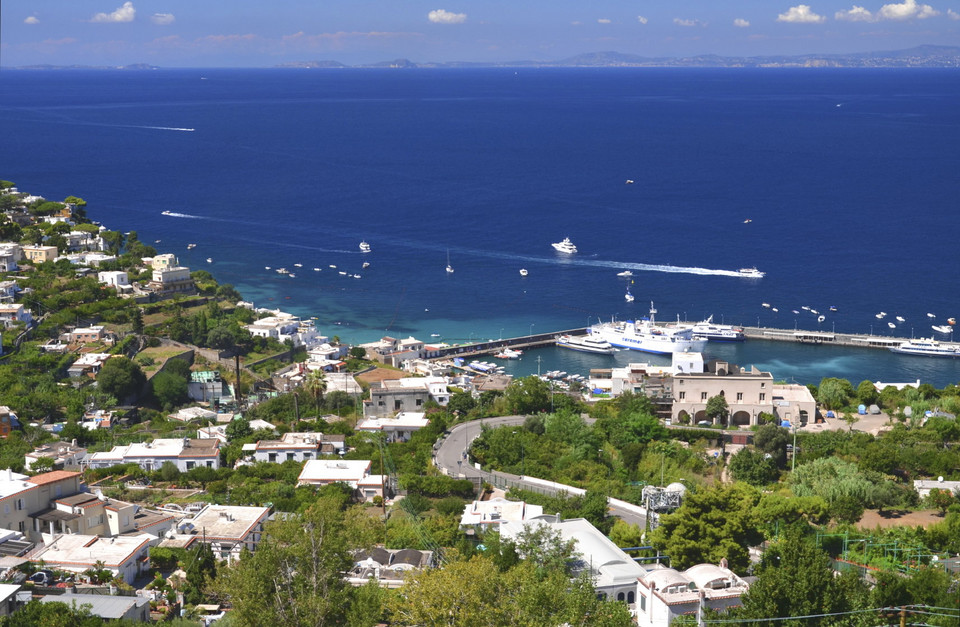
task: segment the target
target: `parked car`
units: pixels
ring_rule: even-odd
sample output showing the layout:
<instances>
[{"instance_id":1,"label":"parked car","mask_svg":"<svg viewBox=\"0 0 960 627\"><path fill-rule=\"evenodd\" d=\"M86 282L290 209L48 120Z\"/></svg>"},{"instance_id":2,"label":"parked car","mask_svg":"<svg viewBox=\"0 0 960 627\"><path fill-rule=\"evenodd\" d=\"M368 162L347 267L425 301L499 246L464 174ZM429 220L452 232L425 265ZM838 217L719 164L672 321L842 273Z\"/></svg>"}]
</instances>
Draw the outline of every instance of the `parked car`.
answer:
<instances>
[{"instance_id":1,"label":"parked car","mask_svg":"<svg viewBox=\"0 0 960 627\"><path fill-rule=\"evenodd\" d=\"M49 570L39 570L29 577L28 581L41 586L51 586L55 581L55 576L53 572Z\"/></svg>"}]
</instances>

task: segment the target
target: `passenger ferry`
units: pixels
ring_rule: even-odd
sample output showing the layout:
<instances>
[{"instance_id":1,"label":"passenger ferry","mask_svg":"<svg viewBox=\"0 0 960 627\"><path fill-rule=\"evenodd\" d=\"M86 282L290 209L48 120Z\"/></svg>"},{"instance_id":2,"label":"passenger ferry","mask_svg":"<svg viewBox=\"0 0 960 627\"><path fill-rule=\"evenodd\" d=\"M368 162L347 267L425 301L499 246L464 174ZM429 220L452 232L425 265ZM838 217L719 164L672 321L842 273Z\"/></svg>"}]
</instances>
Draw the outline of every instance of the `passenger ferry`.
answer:
<instances>
[{"instance_id":1,"label":"passenger ferry","mask_svg":"<svg viewBox=\"0 0 960 627\"><path fill-rule=\"evenodd\" d=\"M590 330L591 334L608 342L615 347L621 347L639 351L660 354L670 354L682 352L702 352L707 342L705 338L695 338L691 327L683 328L675 326L667 326L659 327L655 325L656 310L651 301L650 318L643 317L639 322L632 321L604 323L592 326Z\"/></svg>"}]
</instances>

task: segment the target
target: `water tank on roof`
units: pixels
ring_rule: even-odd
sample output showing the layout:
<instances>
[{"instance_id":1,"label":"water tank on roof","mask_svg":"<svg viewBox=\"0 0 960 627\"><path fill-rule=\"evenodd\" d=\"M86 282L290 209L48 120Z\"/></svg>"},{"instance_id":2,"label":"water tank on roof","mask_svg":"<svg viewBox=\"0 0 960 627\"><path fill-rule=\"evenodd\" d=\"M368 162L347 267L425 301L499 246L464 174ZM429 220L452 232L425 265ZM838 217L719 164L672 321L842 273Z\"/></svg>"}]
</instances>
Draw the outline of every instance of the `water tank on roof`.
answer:
<instances>
[{"instance_id":1,"label":"water tank on roof","mask_svg":"<svg viewBox=\"0 0 960 627\"><path fill-rule=\"evenodd\" d=\"M665 490L668 492L678 492L684 495L687 489L683 483L678 482L674 482L666 486Z\"/></svg>"}]
</instances>

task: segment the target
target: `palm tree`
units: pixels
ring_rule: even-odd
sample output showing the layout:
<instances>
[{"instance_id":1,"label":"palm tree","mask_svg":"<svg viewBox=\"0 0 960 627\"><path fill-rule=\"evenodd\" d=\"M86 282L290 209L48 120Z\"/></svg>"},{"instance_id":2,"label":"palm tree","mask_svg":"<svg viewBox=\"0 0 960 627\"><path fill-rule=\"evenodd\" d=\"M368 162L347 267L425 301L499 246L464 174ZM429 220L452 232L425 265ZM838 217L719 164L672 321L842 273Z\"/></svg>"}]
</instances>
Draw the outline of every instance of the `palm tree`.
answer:
<instances>
[{"instance_id":1,"label":"palm tree","mask_svg":"<svg viewBox=\"0 0 960 627\"><path fill-rule=\"evenodd\" d=\"M321 414L320 409L324 394L327 388L327 385L324 372L318 369L310 372L307 376L303 384L306 391L314 397L316 403L317 417L319 418Z\"/></svg>"}]
</instances>

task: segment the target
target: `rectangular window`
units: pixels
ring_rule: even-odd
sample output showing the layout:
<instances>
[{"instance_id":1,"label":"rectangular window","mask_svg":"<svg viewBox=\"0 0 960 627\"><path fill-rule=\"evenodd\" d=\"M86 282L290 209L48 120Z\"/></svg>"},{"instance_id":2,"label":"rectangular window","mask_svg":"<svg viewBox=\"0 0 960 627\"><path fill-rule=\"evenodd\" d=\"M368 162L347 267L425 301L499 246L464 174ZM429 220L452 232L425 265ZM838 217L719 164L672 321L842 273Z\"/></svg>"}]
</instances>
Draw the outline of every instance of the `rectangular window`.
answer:
<instances>
[{"instance_id":1,"label":"rectangular window","mask_svg":"<svg viewBox=\"0 0 960 627\"><path fill-rule=\"evenodd\" d=\"M268 457L268 461L271 462L276 462L277 455L275 454L277 453L269 453Z\"/></svg>"},{"instance_id":2,"label":"rectangular window","mask_svg":"<svg viewBox=\"0 0 960 627\"><path fill-rule=\"evenodd\" d=\"M761 389L765 388L765 382L761 382Z\"/></svg>"},{"instance_id":3,"label":"rectangular window","mask_svg":"<svg viewBox=\"0 0 960 627\"><path fill-rule=\"evenodd\" d=\"M394 411L398 411L402 409L402 401L398 400L394 400Z\"/></svg>"},{"instance_id":4,"label":"rectangular window","mask_svg":"<svg viewBox=\"0 0 960 627\"><path fill-rule=\"evenodd\" d=\"M421 407L423 404L423 400L421 399L417 399L416 402L416 407Z\"/></svg>"},{"instance_id":5,"label":"rectangular window","mask_svg":"<svg viewBox=\"0 0 960 627\"><path fill-rule=\"evenodd\" d=\"M738 392L736 396L736 400L738 401L742 401L743 399L743 394L742 392Z\"/></svg>"},{"instance_id":6,"label":"rectangular window","mask_svg":"<svg viewBox=\"0 0 960 627\"><path fill-rule=\"evenodd\" d=\"M19 510L24 510L25 508L25 501L21 498L16 500L16 508L19 512Z\"/></svg>"},{"instance_id":7,"label":"rectangular window","mask_svg":"<svg viewBox=\"0 0 960 627\"><path fill-rule=\"evenodd\" d=\"M195 464L195 463L191 461L187 461L186 464L187 471L193 468Z\"/></svg>"},{"instance_id":8,"label":"rectangular window","mask_svg":"<svg viewBox=\"0 0 960 627\"><path fill-rule=\"evenodd\" d=\"M679 400L683 401L684 399L685 401L685 391L681 391L680 393L679 391Z\"/></svg>"},{"instance_id":9,"label":"rectangular window","mask_svg":"<svg viewBox=\"0 0 960 627\"><path fill-rule=\"evenodd\" d=\"M760 393L759 395L759 399L762 403L765 399L765 393Z\"/></svg>"},{"instance_id":10,"label":"rectangular window","mask_svg":"<svg viewBox=\"0 0 960 627\"><path fill-rule=\"evenodd\" d=\"M702 392L701 395L701 401L706 401L708 397L708 396L707 392Z\"/></svg>"},{"instance_id":11,"label":"rectangular window","mask_svg":"<svg viewBox=\"0 0 960 627\"><path fill-rule=\"evenodd\" d=\"M288 453L287 452L286 457L288 461L296 459L295 458L295 454L293 453Z\"/></svg>"},{"instance_id":12,"label":"rectangular window","mask_svg":"<svg viewBox=\"0 0 960 627\"><path fill-rule=\"evenodd\" d=\"M640 603L640 610L643 610L642 611L646 609L646 598L642 593L639 597Z\"/></svg>"}]
</instances>

